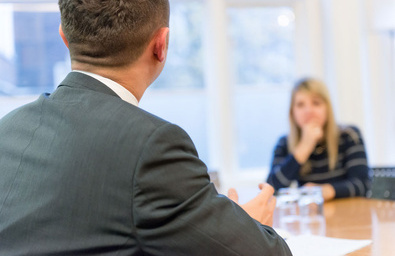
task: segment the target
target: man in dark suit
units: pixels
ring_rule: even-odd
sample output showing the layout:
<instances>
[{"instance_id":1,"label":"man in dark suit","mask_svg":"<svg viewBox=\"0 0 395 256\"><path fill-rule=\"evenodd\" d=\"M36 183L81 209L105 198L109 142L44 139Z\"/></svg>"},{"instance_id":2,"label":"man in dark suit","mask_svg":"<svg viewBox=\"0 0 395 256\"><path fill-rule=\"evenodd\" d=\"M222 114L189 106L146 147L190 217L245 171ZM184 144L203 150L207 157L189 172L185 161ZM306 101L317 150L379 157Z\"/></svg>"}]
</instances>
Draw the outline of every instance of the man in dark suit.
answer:
<instances>
[{"instance_id":1,"label":"man in dark suit","mask_svg":"<svg viewBox=\"0 0 395 256\"><path fill-rule=\"evenodd\" d=\"M52 94L43 94L39 99L8 114L0 122L0 255L215 255L291 255L290 251L282 238L277 235L271 227L262 224L270 224L275 203L272 186L265 184L257 197L241 207L235 202L217 193L209 179L206 166L199 159L190 137L179 127L139 109L136 105L147 88L162 71L167 54L169 9L168 0L89 0L59 0L61 15L60 33L70 52L73 70ZM237 193L231 189L229 196L236 201Z\"/></svg>"}]
</instances>

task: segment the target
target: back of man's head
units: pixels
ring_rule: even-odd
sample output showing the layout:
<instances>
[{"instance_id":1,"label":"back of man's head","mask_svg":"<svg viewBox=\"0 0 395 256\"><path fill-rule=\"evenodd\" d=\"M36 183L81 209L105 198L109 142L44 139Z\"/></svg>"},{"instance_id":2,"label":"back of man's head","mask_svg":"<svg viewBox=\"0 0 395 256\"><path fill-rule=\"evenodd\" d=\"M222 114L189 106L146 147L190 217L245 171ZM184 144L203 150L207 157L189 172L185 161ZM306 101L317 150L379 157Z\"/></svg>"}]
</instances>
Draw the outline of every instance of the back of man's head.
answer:
<instances>
[{"instance_id":1,"label":"back of man's head","mask_svg":"<svg viewBox=\"0 0 395 256\"><path fill-rule=\"evenodd\" d=\"M168 0L59 0L59 6L61 14L61 19L62 29L68 42L71 58L72 61L95 66L110 67L121 67L132 63L138 59L144 51L155 32L161 27L167 27L169 23L169 4Z\"/></svg>"}]
</instances>

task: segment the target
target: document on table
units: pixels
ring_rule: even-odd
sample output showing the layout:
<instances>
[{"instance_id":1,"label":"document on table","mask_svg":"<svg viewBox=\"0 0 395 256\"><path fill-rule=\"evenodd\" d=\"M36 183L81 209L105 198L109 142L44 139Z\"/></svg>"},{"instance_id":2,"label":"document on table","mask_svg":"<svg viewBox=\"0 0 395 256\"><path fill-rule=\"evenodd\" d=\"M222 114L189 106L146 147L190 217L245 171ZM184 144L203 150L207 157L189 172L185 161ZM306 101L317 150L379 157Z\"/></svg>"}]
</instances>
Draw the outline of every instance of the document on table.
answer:
<instances>
[{"instance_id":1,"label":"document on table","mask_svg":"<svg viewBox=\"0 0 395 256\"><path fill-rule=\"evenodd\" d=\"M370 244L372 240L358 240L342 239L325 237L321 236L307 235L300 235L298 236L291 236L286 239L286 241L293 255L294 256L342 256L366 246Z\"/></svg>"}]
</instances>

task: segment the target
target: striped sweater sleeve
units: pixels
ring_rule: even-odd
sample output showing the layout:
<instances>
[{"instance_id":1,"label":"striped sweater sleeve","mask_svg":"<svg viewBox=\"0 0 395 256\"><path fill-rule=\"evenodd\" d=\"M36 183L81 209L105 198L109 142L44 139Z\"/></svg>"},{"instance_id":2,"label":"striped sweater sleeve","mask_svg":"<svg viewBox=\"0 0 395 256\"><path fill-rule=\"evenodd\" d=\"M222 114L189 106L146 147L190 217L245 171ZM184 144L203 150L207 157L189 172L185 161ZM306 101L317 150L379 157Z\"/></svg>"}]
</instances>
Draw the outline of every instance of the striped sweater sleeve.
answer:
<instances>
[{"instance_id":1,"label":"striped sweater sleeve","mask_svg":"<svg viewBox=\"0 0 395 256\"><path fill-rule=\"evenodd\" d=\"M282 136L275 147L271 167L271 169L267 179L267 183L271 184L276 191L281 188L289 186L293 180L297 180L298 178L300 166L293 156L293 155L288 153L287 144L287 140L286 136Z\"/></svg>"},{"instance_id":2,"label":"striped sweater sleeve","mask_svg":"<svg viewBox=\"0 0 395 256\"><path fill-rule=\"evenodd\" d=\"M344 145L342 146L343 150L338 154L344 154L343 166L346 170L346 179L332 183L332 185L336 192L336 198L359 196L365 196L367 191L370 186L369 170L368 166L367 157L363 140L360 131L355 127L350 126L342 130L341 141Z\"/></svg>"}]
</instances>

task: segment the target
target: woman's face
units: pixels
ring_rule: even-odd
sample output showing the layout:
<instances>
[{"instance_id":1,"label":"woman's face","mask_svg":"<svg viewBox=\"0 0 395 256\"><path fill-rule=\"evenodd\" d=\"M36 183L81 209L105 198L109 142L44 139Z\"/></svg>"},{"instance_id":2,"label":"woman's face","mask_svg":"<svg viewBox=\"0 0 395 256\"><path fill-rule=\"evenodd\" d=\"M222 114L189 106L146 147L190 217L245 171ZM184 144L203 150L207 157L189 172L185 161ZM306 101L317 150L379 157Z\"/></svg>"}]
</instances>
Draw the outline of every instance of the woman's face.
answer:
<instances>
[{"instance_id":1,"label":"woman's face","mask_svg":"<svg viewBox=\"0 0 395 256\"><path fill-rule=\"evenodd\" d=\"M313 122L321 127L325 126L327 119L327 107L325 102L322 97L316 94L306 91L297 91L294 96L294 102L292 108L292 114L295 121L298 127L301 128L310 123Z\"/></svg>"}]
</instances>

